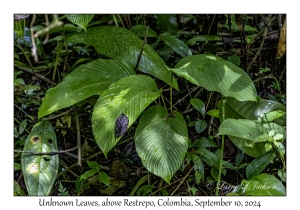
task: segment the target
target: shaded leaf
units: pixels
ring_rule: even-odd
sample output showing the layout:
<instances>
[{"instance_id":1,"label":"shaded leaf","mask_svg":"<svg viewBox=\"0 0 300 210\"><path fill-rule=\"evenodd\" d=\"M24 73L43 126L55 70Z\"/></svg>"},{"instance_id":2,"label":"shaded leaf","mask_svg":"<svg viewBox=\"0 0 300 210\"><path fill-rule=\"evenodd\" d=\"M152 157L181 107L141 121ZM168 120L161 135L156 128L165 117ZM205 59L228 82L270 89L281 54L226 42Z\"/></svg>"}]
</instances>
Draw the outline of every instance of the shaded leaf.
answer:
<instances>
[{"instance_id":1,"label":"shaded leaf","mask_svg":"<svg viewBox=\"0 0 300 210\"><path fill-rule=\"evenodd\" d=\"M270 151L272 152L268 152L253 160L246 168L246 173L247 179L249 179L254 176L259 175L273 159L273 158L277 155L273 153L275 152Z\"/></svg>"},{"instance_id":2,"label":"shaded leaf","mask_svg":"<svg viewBox=\"0 0 300 210\"><path fill-rule=\"evenodd\" d=\"M191 101L190 102L193 107L198 111L199 111L202 116L206 115L205 114L205 105L203 101L199 99L193 98L189 100Z\"/></svg>"},{"instance_id":3,"label":"shaded leaf","mask_svg":"<svg viewBox=\"0 0 300 210\"><path fill-rule=\"evenodd\" d=\"M133 27L129 29L129 30L135 34L139 37L144 38L146 34L147 26L143 25L134 25ZM155 31L150 28L148 28L148 32L147 37L156 37L156 35L157 35Z\"/></svg>"},{"instance_id":4,"label":"shaded leaf","mask_svg":"<svg viewBox=\"0 0 300 210\"><path fill-rule=\"evenodd\" d=\"M163 41L164 41L166 45L167 45L178 54L182 56L183 57L191 56L192 54L190 50L186 45L185 43L178 39L172 36L162 35L159 38Z\"/></svg>"},{"instance_id":5,"label":"shaded leaf","mask_svg":"<svg viewBox=\"0 0 300 210\"><path fill-rule=\"evenodd\" d=\"M110 178L107 173L100 171L99 173L99 177L100 181L106 185L106 186L110 186Z\"/></svg>"},{"instance_id":6,"label":"shaded leaf","mask_svg":"<svg viewBox=\"0 0 300 210\"><path fill-rule=\"evenodd\" d=\"M138 60L138 56L140 53L143 45L143 41L130 31L126 29L120 27L110 26L101 26L99 27L89 28L88 33L77 33L70 37L67 41L74 43L82 43L88 45L92 45L98 52L107 56L114 59L127 64L134 68L135 68ZM145 44L138 68L142 72L150 74L160 79L170 85L171 83L171 72L167 71L166 65L161 57L147 44ZM172 83L174 88L178 90L178 86L177 82L175 78L173 78Z\"/></svg>"},{"instance_id":7,"label":"shaded leaf","mask_svg":"<svg viewBox=\"0 0 300 210\"><path fill-rule=\"evenodd\" d=\"M206 121L202 120L198 120L197 122L196 120L195 128L197 132L197 133L201 133L202 132L207 128L207 124Z\"/></svg>"},{"instance_id":8,"label":"shaded leaf","mask_svg":"<svg viewBox=\"0 0 300 210\"><path fill-rule=\"evenodd\" d=\"M140 187L137 192L136 195L139 196L144 196L149 194L152 190L153 189L156 187L152 185L145 185L141 187Z\"/></svg>"},{"instance_id":9,"label":"shaded leaf","mask_svg":"<svg viewBox=\"0 0 300 210\"><path fill-rule=\"evenodd\" d=\"M201 137L201 138L194 141L193 143L193 147L217 147L216 143L212 140L204 137Z\"/></svg>"}]
</instances>

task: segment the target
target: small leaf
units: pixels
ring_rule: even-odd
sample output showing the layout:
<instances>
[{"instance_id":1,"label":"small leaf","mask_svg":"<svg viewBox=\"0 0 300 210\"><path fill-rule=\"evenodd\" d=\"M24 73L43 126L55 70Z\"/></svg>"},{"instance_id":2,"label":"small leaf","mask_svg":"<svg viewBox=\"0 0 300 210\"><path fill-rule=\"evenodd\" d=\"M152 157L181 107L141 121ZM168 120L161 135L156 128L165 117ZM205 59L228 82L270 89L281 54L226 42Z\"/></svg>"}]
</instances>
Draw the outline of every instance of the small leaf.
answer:
<instances>
[{"instance_id":1,"label":"small leaf","mask_svg":"<svg viewBox=\"0 0 300 210\"><path fill-rule=\"evenodd\" d=\"M244 158L244 152L243 151L239 151L239 152L236 157L235 160L235 166L238 167L239 167L242 162L242 161Z\"/></svg>"},{"instance_id":2,"label":"small leaf","mask_svg":"<svg viewBox=\"0 0 300 210\"><path fill-rule=\"evenodd\" d=\"M14 171L21 170L21 165L18 163L14 162Z\"/></svg>"},{"instance_id":3,"label":"small leaf","mask_svg":"<svg viewBox=\"0 0 300 210\"><path fill-rule=\"evenodd\" d=\"M140 187L137 192L136 195L139 196L145 196L149 194L155 186L151 185L145 185L141 187Z\"/></svg>"},{"instance_id":4,"label":"small leaf","mask_svg":"<svg viewBox=\"0 0 300 210\"><path fill-rule=\"evenodd\" d=\"M147 26L143 25L135 25L130 29L128 29L139 37L144 38L146 34ZM147 37L156 37L156 35L157 35L155 31L150 28L148 28L148 32Z\"/></svg>"},{"instance_id":5,"label":"small leaf","mask_svg":"<svg viewBox=\"0 0 300 210\"><path fill-rule=\"evenodd\" d=\"M197 133L200 133L204 131L207 127L207 123L203 120L198 120L195 125L195 130L196 128Z\"/></svg>"},{"instance_id":6,"label":"small leaf","mask_svg":"<svg viewBox=\"0 0 300 210\"><path fill-rule=\"evenodd\" d=\"M241 60L240 62L240 57L236 56L230 56L227 58L227 62L228 61L232 63L237 66L240 66Z\"/></svg>"},{"instance_id":7,"label":"small leaf","mask_svg":"<svg viewBox=\"0 0 300 210\"><path fill-rule=\"evenodd\" d=\"M275 156L274 152L272 151L270 152L268 152L257 158L252 161L246 168L246 175L248 179L261 173L266 167L273 159Z\"/></svg>"},{"instance_id":8,"label":"small leaf","mask_svg":"<svg viewBox=\"0 0 300 210\"><path fill-rule=\"evenodd\" d=\"M192 54L189 48L187 47L185 43L178 39L172 36L162 35L159 38L165 42L169 47L175 51L175 52L183 57L191 56Z\"/></svg>"},{"instance_id":9,"label":"small leaf","mask_svg":"<svg viewBox=\"0 0 300 210\"><path fill-rule=\"evenodd\" d=\"M20 185L15 179L14 181L14 190L15 194L23 196L26 196L26 194Z\"/></svg>"},{"instance_id":10,"label":"small leaf","mask_svg":"<svg viewBox=\"0 0 300 210\"><path fill-rule=\"evenodd\" d=\"M207 163L210 167L213 167L218 168L219 166L219 160L215 154L208 150L204 148L199 148L195 150L196 153L200 155L202 160Z\"/></svg>"},{"instance_id":11,"label":"small leaf","mask_svg":"<svg viewBox=\"0 0 300 210\"><path fill-rule=\"evenodd\" d=\"M106 185L106 186L110 186L110 178L107 173L100 171L99 173L99 177L100 181Z\"/></svg>"},{"instance_id":12,"label":"small leaf","mask_svg":"<svg viewBox=\"0 0 300 210\"><path fill-rule=\"evenodd\" d=\"M100 167L98 163L99 162L93 161L88 161L87 163L91 169L98 171L100 171Z\"/></svg>"},{"instance_id":13,"label":"small leaf","mask_svg":"<svg viewBox=\"0 0 300 210\"><path fill-rule=\"evenodd\" d=\"M79 181L86 180L90 177L91 177L97 173L99 172L96 170L89 170L87 171L83 174L81 175Z\"/></svg>"},{"instance_id":14,"label":"small leaf","mask_svg":"<svg viewBox=\"0 0 300 210\"><path fill-rule=\"evenodd\" d=\"M217 147L216 143L212 140L204 137L201 137L201 138L194 141L193 143L193 147Z\"/></svg>"},{"instance_id":15,"label":"small leaf","mask_svg":"<svg viewBox=\"0 0 300 210\"><path fill-rule=\"evenodd\" d=\"M129 196L134 196L136 191L137 191L140 186L141 185L148 180L148 174L144 176L136 183L136 185L135 186L130 193Z\"/></svg>"},{"instance_id":16,"label":"small leaf","mask_svg":"<svg viewBox=\"0 0 300 210\"><path fill-rule=\"evenodd\" d=\"M66 15L67 19L73 23L80 26L86 31L86 28L89 22L93 19L94 15L92 14L78 14L80 15L73 14L70 14Z\"/></svg>"},{"instance_id":17,"label":"small leaf","mask_svg":"<svg viewBox=\"0 0 300 210\"><path fill-rule=\"evenodd\" d=\"M278 171L278 175L281 179L282 181L286 182L286 171L282 169L279 169Z\"/></svg>"},{"instance_id":18,"label":"small leaf","mask_svg":"<svg viewBox=\"0 0 300 210\"><path fill-rule=\"evenodd\" d=\"M191 101L190 102L193 107L198 111L199 111L202 116L206 115L205 114L205 105L203 101L199 99L193 98L189 100Z\"/></svg>"},{"instance_id":19,"label":"small leaf","mask_svg":"<svg viewBox=\"0 0 300 210\"><path fill-rule=\"evenodd\" d=\"M219 118L220 112L219 110L209 110L206 114L213 117L218 118Z\"/></svg>"},{"instance_id":20,"label":"small leaf","mask_svg":"<svg viewBox=\"0 0 300 210\"><path fill-rule=\"evenodd\" d=\"M191 187L189 189L192 193L194 196L198 190L197 188ZM198 174L197 176L196 174L198 173L196 170L195 175L197 185L198 184L200 183L198 183L197 184Z\"/></svg>"},{"instance_id":21,"label":"small leaf","mask_svg":"<svg viewBox=\"0 0 300 210\"><path fill-rule=\"evenodd\" d=\"M201 42L216 41L221 41L221 38L219 36L213 35L199 35L197 36L196 36L187 41L186 43L188 46L197 44L197 42Z\"/></svg>"}]
</instances>

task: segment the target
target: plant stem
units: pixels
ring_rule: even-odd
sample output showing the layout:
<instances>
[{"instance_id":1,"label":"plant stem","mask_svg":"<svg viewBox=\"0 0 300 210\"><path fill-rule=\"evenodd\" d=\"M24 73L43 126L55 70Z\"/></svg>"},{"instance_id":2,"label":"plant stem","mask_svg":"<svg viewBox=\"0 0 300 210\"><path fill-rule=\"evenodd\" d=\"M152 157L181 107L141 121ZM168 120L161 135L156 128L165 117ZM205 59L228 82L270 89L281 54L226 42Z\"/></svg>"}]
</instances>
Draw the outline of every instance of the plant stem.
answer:
<instances>
[{"instance_id":1,"label":"plant stem","mask_svg":"<svg viewBox=\"0 0 300 210\"><path fill-rule=\"evenodd\" d=\"M217 183L216 192L216 196L218 196L219 192L219 188L221 177L222 167L223 161L224 145L224 135L222 135L222 141L221 145L220 160L219 171ZM222 121L224 121L225 117L225 109L226 99L223 99L222 110Z\"/></svg>"},{"instance_id":2,"label":"plant stem","mask_svg":"<svg viewBox=\"0 0 300 210\"><path fill-rule=\"evenodd\" d=\"M173 111L172 106L172 86L173 72L171 75L171 79L170 92L170 112L172 115L172 109Z\"/></svg>"}]
</instances>

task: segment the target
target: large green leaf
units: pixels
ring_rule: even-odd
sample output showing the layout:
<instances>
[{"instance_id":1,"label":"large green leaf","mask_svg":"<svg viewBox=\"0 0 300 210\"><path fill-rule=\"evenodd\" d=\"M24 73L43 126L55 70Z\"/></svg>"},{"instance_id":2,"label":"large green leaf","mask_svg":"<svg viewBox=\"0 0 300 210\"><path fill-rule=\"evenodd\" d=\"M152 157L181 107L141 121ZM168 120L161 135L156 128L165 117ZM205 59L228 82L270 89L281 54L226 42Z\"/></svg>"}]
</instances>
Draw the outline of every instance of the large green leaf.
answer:
<instances>
[{"instance_id":1,"label":"large green leaf","mask_svg":"<svg viewBox=\"0 0 300 210\"><path fill-rule=\"evenodd\" d=\"M266 138L265 140L257 141L258 137L266 135L272 130L274 131L274 135L279 134L283 134L283 140L286 138L285 129L281 126L275 123L259 124L252 120L240 119L227 119L222 122L220 126L218 135L228 135L231 140L237 147L243 151L248 155L256 158L262 155L268 151L273 148Z\"/></svg>"},{"instance_id":2,"label":"large green leaf","mask_svg":"<svg viewBox=\"0 0 300 210\"><path fill-rule=\"evenodd\" d=\"M130 67L125 65L119 61L99 59L86 64L82 65L77 68L72 72L59 84L55 87L49 89L43 99L41 107L39 109L38 117L40 118L55 111L59 110L63 108L68 107L77 103L93 95L98 95L108 88L110 84L124 77L135 74L134 70Z\"/></svg>"},{"instance_id":3,"label":"large green leaf","mask_svg":"<svg viewBox=\"0 0 300 210\"><path fill-rule=\"evenodd\" d=\"M187 126L185 121L181 114L177 112L170 117L164 107L158 106L153 106L143 113L140 119L135 135L135 141L137 153L140 157L143 164L147 170L163 179L169 183L172 177L181 165L186 154L188 146L188 135Z\"/></svg>"},{"instance_id":4,"label":"large green leaf","mask_svg":"<svg viewBox=\"0 0 300 210\"><path fill-rule=\"evenodd\" d=\"M123 114L125 114L129 120L128 128L132 125L145 108L158 97L160 96L162 90L158 90L155 81L151 77L144 75L133 75L128 77L123 78L118 81L114 83L105 91L103 93L95 105L92 117L92 127L94 136L98 145L105 155L113 148L121 137L115 138L115 124L117 119Z\"/></svg>"},{"instance_id":5,"label":"large green leaf","mask_svg":"<svg viewBox=\"0 0 300 210\"><path fill-rule=\"evenodd\" d=\"M67 19L73 23L80 26L86 31L86 28L89 22L93 19L94 15L92 14L69 14L65 16L67 17Z\"/></svg>"},{"instance_id":6,"label":"large green leaf","mask_svg":"<svg viewBox=\"0 0 300 210\"><path fill-rule=\"evenodd\" d=\"M286 189L284 186L275 176L263 173L263 174L258 175L248 180L244 180L240 183L245 192L245 195L260 196L278 196L282 196L286 195Z\"/></svg>"},{"instance_id":7,"label":"large green leaf","mask_svg":"<svg viewBox=\"0 0 300 210\"><path fill-rule=\"evenodd\" d=\"M185 43L178 39L172 36L162 35L158 38L165 42L166 46L167 45L178 54L183 57L191 56L192 54L192 53L189 48Z\"/></svg>"},{"instance_id":8,"label":"large green leaf","mask_svg":"<svg viewBox=\"0 0 300 210\"><path fill-rule=\"evenodd\" d=\"M195 55L184 58L178 62L174 69L169 68L179 76L184 78L188 80L192 83L199 86L203 87L210 91L215 91L220 92L223 96L236 98L237 100L244 101L250 100L251 101L257 101L257 95L255 87L250 77L243 70L231 63L217 56L205 54Z\"/></svg>"},{"instance_id":9,"label":"large green leaf","mask_svg":"<svg viewBox=\"0 0 300 210\"><path fill-rule=\"evenodd\" d=\"M232 112L225 110L225 118L235 118L234 114L232 113L235 112L239 115L247 119L256 120L262 119L264 115L269 112L277 110L280 111L286 112L286 106L278 102L270 100L268 100L260 98L258 102L248 101L244 101L242 102L237 100L233 98L229 98L225 99L227 100L225 105L230 107L233 112ZM280 118L274 121L277 123L281 125L285 125L286 123L286 117L285 115ZM221 109L220 108L221 104L219 104L219 110L223 110Z\"/></svg>"},{"instance_id":10,"label":"large green leaf","mask_svg":"<svg viewBox=\"0 0 300 210\"><path fill-rule=\"evenodd\" d=\"M59 163L59 158L58 154L54 155L35 155L28 153L23 153L21 157L22 171L27 189L29 195L33 195L35 196L40 195L45 196L49 195L57 176ZM46 121L41 121L35 125L27 138L25 142L24 149L25 151L40 152L58 152L57 141L56 137L55 132L50 122Z\"/></svg>"},{"instance_id":11,"label":"large green leaf","mask_svg":"<svg viewBox=\"0 0 300 210\"><path fill-rule=\"evenodd\" d=\"M135 68L140 53L143 45L143 41L132 32L123 28L112 26L101 26L99 27L89 28L88 33L77 33L70 37L67 41L74 43L82 43L88 45L92 45L98 52L116 60L129 64L131 67ZM167 71L166 65L161 57L147 44L145 44L138 68L142 72L150 74L160 79L170 85L171 83L171 72ZM173 77L172 83L174 88L178 90L178 86L177 82Z\"/></svg>"},{"instance_id":12,"label":"large green leaf","mask_svg":"<svg viewBox=\"0 0 300 210\"><path fill-rule=\"evenodd\" d=\"M134 33L139 37L144 38L146 34L147 26L143 25L134 25L133 27L129 29L130 31ZM148 28L148 32L147 37L156 37L157 35L155 31L150 28Z\"/></svg>"}]
</instances>

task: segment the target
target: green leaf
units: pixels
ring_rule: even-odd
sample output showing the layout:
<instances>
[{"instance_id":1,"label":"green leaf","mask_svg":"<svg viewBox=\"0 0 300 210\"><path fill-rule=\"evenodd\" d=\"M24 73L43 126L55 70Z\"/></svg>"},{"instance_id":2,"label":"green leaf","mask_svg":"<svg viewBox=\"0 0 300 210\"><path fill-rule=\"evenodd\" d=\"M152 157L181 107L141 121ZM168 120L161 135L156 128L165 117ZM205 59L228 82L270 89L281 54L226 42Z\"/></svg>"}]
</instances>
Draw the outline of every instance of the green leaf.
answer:
<instances>
[{"instance_id":1,"label":"green leaf","mask_svg":"<svg viewBox=\"0 0 300 210\"><path fill-rule=\"evenodd\" d=\"M244 152L240 150L235 159L235 166L238 167L239 167L242 162L242 161L244 158Z\"/></svg>"},{"instance_id":2,"label":"green leaf","mask_svg":"<svg viewBox=\"0 0 300 210\"><path fill-rule=\"evenodd\" d=\"M193 143L193 147L217 147L216 143L212 140L204 137L201 137L201 138L194 141Z\"/></svg>"},{"instance_id":3,"label":"green leaf","mask_svg":"<svg viewBox=\"0 0 300 210\"><path fill-rule=\"evenodd\" d=\"M245 195L258 196L285 196L286 194L286 190L284 186L275 176L263 173L254 177L253 177L249 180L243 180L241 184L245 191Z\"/></svg>"},{"instance_id":4,"label":"green leaf","mask_svg":"<svg viewBox=\"0 0 300 210\"><path fill-rule=\"evenodd\" d=\"M110 186L110 178L107 173L100 171L99 173L99 177L100 181L106 185L106 186Z\"/></svg>"},{"instance_id":5,"label":"green leaf","mask_svg":"<svg viewBox=\"0 0 300 210\"><path fill-rule=\"evenodd\" d=\"M81 27L86 31L87 31L86 28L89 22L93 19L94 15L92 14L67 14L66 16L69 21Z\"/></svg>"},{"instance_id":6,"label":"green leaf","mask_svg":"<svg viewBox=\"0 0 300 210\"><path fill-rule=\"evenodd\" d=\"M197 132L197 133L201 133L202 132L206 129L207 125L207 123L203 120L197 120L196 125L195 123L195 128Z\"/></svg>"},{"instance_id":7,"label":"green leaf","mask_svg":"<svg viewBox=\"0 0 300 210\"><path fill-rule=\"evenodd\" d=\"M278 171L278 175L282 180L282 181L286 182L286 171L282 169L279 169Z\"/></svg>"},{"instance_id":8,"label":"green leaf","mask_svg":"<svg viewBox=\"0 0 300 210\"><path fill-rule=\"evenodd\" d=\"M199 35L197 36L196 36L192 38L186 42L186 45L191 46L189 45L194 45L198 42L202 42L215 41L221 41L221 38L219 36L213 35Z\"/></svg>"},{"instance_id":9,"label":"green leaf","mask_svg":"<svg viewBox=\"0 0 300 210\"><path fill-rule=\"evenodd\" d=\"M227 62L228 61L232 63L237 66L240 66L241 60L240 62L240 57L236 56L230 56L227 58Z\"/></svg>"},{"instance_id":10,"label":"green leaf","mask_svg":"<svg viewBox=\"0 0 300 210\"><path fill-rule=\"evenodd\" d=\"M92 170L94 169L90 170L89 170L85 172L85 173L81 175L79 181L83 180L87 180L90 176L91 177L97 173L99 172L96 170Z\"/></svg>"},{"instance_id":11,"label":"green leaf","mask_svg":"<svg viewBox=\"0 0 300 210\"><path fill-rule=\"evenodd\" d=\"M212 110L209 110L206 114L213 117L218 118L219 118L220 111L218 110L214 110L216 109Z\"/></svg>"},{"instance_id":12,"label":"green leaf","mask_svg":"<svg viewBox=\"0 0 300 210\"><path fill-rule=\"evenodd\" d=\"M168 114L164 107L158 106L153 106L144 112L140 119L135 135L135 140L136 150L143 164L147 170L163 179L168 183L170 183L171 178L180 167L187 152L188 144L188 133L186 124L184 119L179 112L175 112L172 116L168 116Z\"/></svg>"},{"instance_id":13,"label":"green leaf","mask_svg":"<svg viewBox=\"0 0 300 210\"><path fill-rule=\"evenodd\" d=\"M268 135L269 131L274 130L274 134L282 134L284 140L285 138L285 129L281 126L277 124L273 123L259 124L252 120L241 119L235 120L237 119L227 119L220 124L218 135L228 135L231 140L237 147L243 151L248 155L256 158L260 156L268 151L272 148L271 144L269 142ZM262 136L263 138L259 140Z\"/></svg>"},{"instance_id":14,"label":"green leaf","mask_svg":"<svg viewBox=\"0 0 300 210\"><path fill-rule=\"evenodd\" d=\"M246 168L246 173L247 179L251 179L250 178L259 174L263 171L266 167L273 159L276 155L273 151L269 152L268 152L253 160Z\"/></svg>"},{"instance_id":15,"label":"green leaf","mask_svg":"<svg viewBox=\"0 0 300 210\"><path fill-rule=\"evenodd\" d=\"M174 14L158 14L154 16L157 18L157 23L160 28L164 31L167 31L172 32L177 31L177 23L176 18Z\"/></svg>"},{"instance_id":16,"label":"green leaf","mask_svg":"<svg viewBox=\"0 0 300 210\"><path fill-rule=\"evenodd\" d=\"M14 163L14 171L21 170L21 165L15 162Z\"/></svg>"},{"instance_id":17,"label":"green leaf","mask_svg":"<svg viewBox=\"0 0 300 210\"><path fill-rule=\"evenodd\" d=\"M87 45L91 45L100 53L109 57L127 64L134 68L136 67L137 61L143 45L143 41L130 31L126 29L120 27L110 26L102 26L98 27L90 28L87 33L77 33L70 37L67 41L74 43L82 43ZM170 85L171 85L171 72L167 71L166 65L161 57L147 44L145 44L139 64L138 69L139 70L145 73L150 74L160 79ZM173 87L178 91L178 85L175 76L172 80Z\"/></svg>"},{"instance_id":18,"label":"green leaf","mask_svg":"<svg viewBox=\"0 0 300 210\"><path fill-rule=\"evenodd\" d=\"M134 25L133 27L129 29L129 30L135 34L139 37L144 38L146 34L147 26L143 25ZM156 35L157 35L155 31L150 28L148 28L148 32L147 37L156 37Z\"/></svg>"},{"instance_id":19,"label":"green leaf","mask_svg":"<svg viewBox=\"0 0 300 210\"><path fill-rule=\"evenodd\" d=\"M205 114L205 105L203 101L199 99L193 98L189 100L191 101L190 102L193 107L198 111L199 111L202 116L206 115Z\"/></svg>"},{"instance_id":20,"label":"green leaf","mask_svg":"<svg viewBox=\"0 0 300 210\"><path fill-rule=\"evenodd\" d=\"M140 186L141 185L148 180L148 174L144 176L136 183L136 185L135 186L130 193L129 196L134 196L136 191L137 191Z\"/></svg>"},{"instance_id":21,"label":"green leaf","mask_svg":"<svg viewBox=\"0 0 300 210\"><path fill-rule=\"evenodd\" d=\"M145 196L149 194L155 186L151 185L145 185L141 187L140 187L137 192L136 195L139 196Z\"/></svg>"},{"instance_id":22,"label":"green leaf","mask_svg":"<svg viewBox=\"0 0 300 210\"><path fill-rule=\"evenodd\" d=\"M136 74L135 73L134 70L118 61L113 60L109 60L99 59L86 64L81 65L72 72L59 84L55 88L50 88L43 99L41 107L39 109L38 117L40 118L55 111L59 110L63 108L68 107L77 103L93 95L97 95L101 94L105 90L114 82L124 77Z\"/></svg>"},{"instance_id":23,"label":"green leaf","mask_svg":"<svg viewBox=\"0 0 300 210\"><path fill-rule=\"evenodd\" d=\"M97 143L104 154L106 156L109 151L113 148L122 136L115 138L115 128L116 120L123 114L125 114L129 120L128 129L135 121L148 105L161 95L161 90L158 90L155 81L151 77L144 75L133 75L128 77L123 78L118 81L114 83L105 91L102 94L95 105L92 117L92 125L93 133Z\"/></svg>"},{"instance_id":24,"label":"green leaf","mask_svg":"<svg viewBox=\"0 0 300 210\"><path fill-rule=\"evenodd\" d=\"M223 96L228 97L233 97L241 101L246 101L248 100L253 101L257 101L257 95L255 87L251 79L246 72L241 69L233 64L217 56L206 54L200 55L195 55L184 58L178 62L174 68L168 68L172 71L177 75L186 79L192 83L199 86L204 88L210 91L215 91L220 92Z\"/></svg>"},{"instance_id":25,"label":"green leaf","mask_svg":"<svg viewBox=\"0 0 300 210\"><path fill-rule=\"evenodd\" d=\"M219 161L216 155L210 151L204 148L199 148L195 150L196 153L200 155L202 160L207 163L210 167L213 167L218 168L219 166Z\"/></svg>"},{"instance_id":26,"label":"green leaf","mask_svg":"<svg viewBox=\"0 0 300 210\"><path fill-rule=\"evenodd\" d=\"M40 196L48 196L50 193L56 179L58 171L59 163L59 158L58 154L52 155L35 155L28 153L23 153L21 157L22 172L27 189L29 195ZM58 152L56 136L54 129L49 121L41 121L35 125L27 138L25 142L24 149L26 151L41 152Z\"/></svg>"},{"instance_id":27,"label":"green leaf","mask_svg":"<svg viewBox=\"0 0 300 210\"><path fill-rule=\"evenodd\" d=\"M190 187L189 189L192 193L194 196L198 190L198 189L194 187ZM198 172L196 170L195 175L197 185L198 184L200 183L197 183L198 176Z\"/></svg>"},{"instance_id":28,"label":"green leaf","mask_svg":"<svg viewBox=\"0 0 300 210\"><path fill-rule=\"evenodd\" d=\"M234 112L243 117L244 118L254 120L258 120L263 117L267 113L271 112L272 111L279 111L286 112L286 106L278 102L270 100L268 100L260 98L258 102L248 101L241 102L233 98L228 98L225 100L227 100L225 105L226 107L230 107L232 111L230 113L226 108L225 113L225 117L228 118L237 118L234 116ZM285 115L280 118L274 121L278 124L283 125L287 124L286 123L286 117ZM221 106L220 104L219 107Z\"/></svg>"},{"instance_id":29,"label":"green leaf","mask_svg":"<svg viewBox=\"0 0 300 210\"><path fill-rule=\"evenodd\" d=\"M204 172L204 167L203 163L201 159L198 155L194 154L192 154L192 158L194 165L194 169L197 173L197 175L198 177L196 177L196 183L197 183L198 185L202 178L203 179L204 179L204 175L205 171ZM196 175L196 174L195 172L195 177ZM198 182L197 179L197 178L198 178Z\"/></svg>"},{"instance_id":30,"label":"green leaf","mask_svg":"<svg viewBox=\"0 0 300 210\"><path fill-rule=\"evenodd\" d=\"M87 163L91 169L95 170L96 171L100 171L100 167L98 163L99 162L93 161L88 161Z\"/></svg>"},{"instance_id":31,"label":"green leaf","mask_svg":"<svg viewBox=\"0 0 300 210\"><path fill-rule=\"evenodd\" d=\"M158 38L165 42L166 46L167 45L178 54L182 56L183 57L191 56L192 54L190 50L186 45L185 43L178 39L172 36L162 35Z\"/></svg>"},{"instance_id":32,"label":"green leaf","mask_svg":"<svg viewBox=\"0 0 300 210\"><path fill-rule=\"evenodd\" d=\"M15 195L27 196L26 195L26 194L20 185L15 179L14 181L14 191Z\"/></svg>"},{"instance_id":33,"label":"green leaf","mask_svg":"<svg viewBox=\"0 0 300 210\"><path fill-rule=\"evenodd\" d=\"M263 123L270 122L282 117L282 116L286 114L285 112L278 110L276 111L271 111L265 114L264 115L261 119L260 117L258 121L260 123Z\"/></svg>"}]
</instances>

